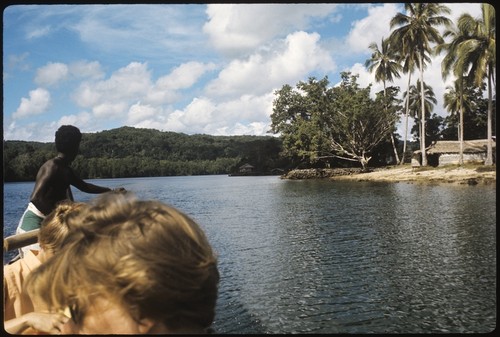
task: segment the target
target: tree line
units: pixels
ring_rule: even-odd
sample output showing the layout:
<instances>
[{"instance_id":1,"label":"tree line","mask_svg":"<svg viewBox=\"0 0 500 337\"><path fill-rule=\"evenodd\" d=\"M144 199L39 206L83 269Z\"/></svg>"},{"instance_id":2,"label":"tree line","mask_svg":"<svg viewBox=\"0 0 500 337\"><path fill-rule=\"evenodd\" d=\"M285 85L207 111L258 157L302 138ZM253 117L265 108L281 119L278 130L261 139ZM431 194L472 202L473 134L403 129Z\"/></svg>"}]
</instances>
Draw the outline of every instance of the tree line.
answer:
<instances>
[{"instance_id":1,"label":"tree line","mask_svg":"<svg viewBox=\"0 0 500 337\"><path fill-rule=\"evenodd\" d=\"M493 165L492 148L493 125L495 121L496 99L493 95L495 83L496 55L495 10L490 4L481 4L482 15L477 19L466 13L462 14L455 23L445 16L451 13L447 6L437 3L404 3L405 12L396 14L389 23L392 32L388 38L382 38L380 46L374 41L368 46L373 55L364 63L368 70L374 73L376 82L382 82L383 90L371 97L371 85L362 89L357 83L357 76L347 72L341 73L341 84L330 88L327 76L320 80L313 77L306 82L300 81L294 88L287 84L275 92L273 107L271 131L282 136L284 153L314 163L339 159L357 162L365 169L375 156L376 149L384 143L391 144L393 150L392 163L404 163L408 161L407 140L408 130L405 126L402 150L398 150L396 124L404 115L404 125L408 126L408 118L413 116L415 123L411 132L420 144L421 166L427 166L426 149L433 141L441 139L456 140L460 142L460 164L463 164L463 139L488 138L486 165ZM456 79L453 86L447 88L444 97L445 107L451 114L445 118L431 114L437 101L432 87L424 82L424 70L431 61L431 55L445 54L441 65L443 80L452 73ZM408 86L399 100L400 87L386 86L404 73L408 76ZM412 75L415 71L419 75L416 83L412 84ZM443 35L437 30L441 26L445 27Z\"/></svg>"},{"instance_id":2,"label":"tree line","mask_svg":"<svg viewBox=\"0 0 500 337\"><path fill-rule=\"evenodd\" d=\"M282 150L282 143L279 138L270 136L225 136L195 135L129 127L123 127L95 133L83 133L79 153L71 166L83 179L189 175L226 174L237 172L240 166L246 163L252 164L258 172L267 173L275 169L289 170L295 163L279 155ZM4 141L4 181L33 181L40 166L47 160L57 155L54 142L47 143L26 141Z\"/></svg>"}]
</instances>

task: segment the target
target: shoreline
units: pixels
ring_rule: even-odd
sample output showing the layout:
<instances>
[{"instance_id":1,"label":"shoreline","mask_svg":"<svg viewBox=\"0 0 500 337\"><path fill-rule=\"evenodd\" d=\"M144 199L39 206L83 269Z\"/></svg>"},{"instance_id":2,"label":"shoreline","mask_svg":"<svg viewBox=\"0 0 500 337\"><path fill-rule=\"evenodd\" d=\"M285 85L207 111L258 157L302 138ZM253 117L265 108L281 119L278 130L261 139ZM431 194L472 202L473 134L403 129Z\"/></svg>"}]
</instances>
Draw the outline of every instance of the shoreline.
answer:
<instances>
[{"instance_id":1,"label":"shoreline","mask_svg":"<svg viewBox=\"0 0 500 337\"><path fill-rule=\"evenodd\" d=\"M385 182L429 183L450 183L471 185L496 183L496 166L486 167L482 165L472 166L468 165L463 167L454 166L436 168L428 167L413 168L409 166L394 166L383 168L378 168L368 172L360 172L360 170L336 169L302 170L295 170L288 173L283 179L319 179L324 178L336 181L362 181Z\"/></svg>"}]
</instances>

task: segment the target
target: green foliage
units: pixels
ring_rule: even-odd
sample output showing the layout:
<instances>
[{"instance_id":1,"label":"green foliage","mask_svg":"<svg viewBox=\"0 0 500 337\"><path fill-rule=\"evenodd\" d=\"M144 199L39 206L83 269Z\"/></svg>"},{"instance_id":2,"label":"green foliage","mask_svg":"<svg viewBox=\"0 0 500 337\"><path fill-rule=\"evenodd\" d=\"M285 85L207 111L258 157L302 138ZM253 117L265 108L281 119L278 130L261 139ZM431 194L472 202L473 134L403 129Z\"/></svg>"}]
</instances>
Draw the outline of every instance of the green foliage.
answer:
<instances>
[{"instance_id":1,"label":"green foliage","mask_svg":"<svg viewBox=\"0 0 500 337\"><path fill-rule=\"evenodd\" d=\"M158 176L225 174L236 172L241 165L249 162L259 172L269 172L274 168L288 169L291 162L278 156L282 150L281 139L269 136L224 136L194 135L128 127L123 127L96 133L83 133L79 154L71 166L83 179ZM38 169L44 162L57 154L54 143L47 143L16 141L4 141L4 181L31 181L35 179Z\"/></svg>"},{"instance_id":2,"label":"green foliage","mask_svg":"<svg viewBox=\"0 0 500 337\"><path fill-rule=\"evenodd\" d=\"M275 92L276 97L273 103L273 109L271 131L280 134L283 140L284 155L310 161L310 165L319 160L328 160L335 158L357 162L365 167L370 159L370 152L380 143L388 139L395 128L397 113L400 109L399 101L395 98L398 92L397 88L390 89L386 98L381 94L375 101L370 96L371 86L361 89L357 83L357 76L353 76L348 72L343 72L342 81L338 87L328 88L329 83L327 77L319 81L311 77L308 82L299 82L295 91L287 84Z\"/></svg>"}]
</instances>

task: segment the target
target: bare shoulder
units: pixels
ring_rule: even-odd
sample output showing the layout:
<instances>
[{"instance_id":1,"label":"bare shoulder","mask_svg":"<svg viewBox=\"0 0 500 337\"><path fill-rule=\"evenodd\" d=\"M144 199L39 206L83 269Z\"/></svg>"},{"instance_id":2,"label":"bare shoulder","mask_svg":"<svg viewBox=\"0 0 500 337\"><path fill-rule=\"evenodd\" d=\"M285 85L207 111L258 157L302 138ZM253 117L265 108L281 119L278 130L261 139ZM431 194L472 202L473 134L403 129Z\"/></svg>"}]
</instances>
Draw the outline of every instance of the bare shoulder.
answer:
<instances>
[{"instance_id":1,"label":"bare shoulder","mask_svg":"<svg viewBox=\"0 0 500 337\"><path fill-rule=\"evenodd\" d=\"M39 168L38 175L49 175L56 174L63 166L58 159L59 158L53 158L48 160Z\"/></svg>"}]
</instances>

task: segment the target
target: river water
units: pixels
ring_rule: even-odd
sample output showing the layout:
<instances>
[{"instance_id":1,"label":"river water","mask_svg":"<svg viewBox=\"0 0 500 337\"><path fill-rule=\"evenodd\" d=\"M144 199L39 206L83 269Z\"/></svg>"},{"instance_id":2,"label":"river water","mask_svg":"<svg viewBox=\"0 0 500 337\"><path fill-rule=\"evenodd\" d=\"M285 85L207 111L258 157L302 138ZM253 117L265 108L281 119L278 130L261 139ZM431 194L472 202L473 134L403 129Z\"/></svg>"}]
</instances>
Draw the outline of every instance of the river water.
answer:
<instances>
[{"instance_id":1,"label":"river water","mask_svg":"<svg viewBox=\"0 0 500 337\"><path fill-rule=\"evenodd\" d=\"M218 255L221 278L216 318L213 327L217 333L247 334L254 333L474 333L490 332L496 328L496 185L432 185L401 183L346 182L320 180L290 181L275 176L259 177L230 177L222 176L205 176L87 180L98 185L114 187L122 186L144 199L157 199L172 205L192 216L202 226ZM34 183L4 183L4 236L12 234L26 206ZM75 200L88 201L92 196L73 190Z\"/></svg>"}]
</instances>

